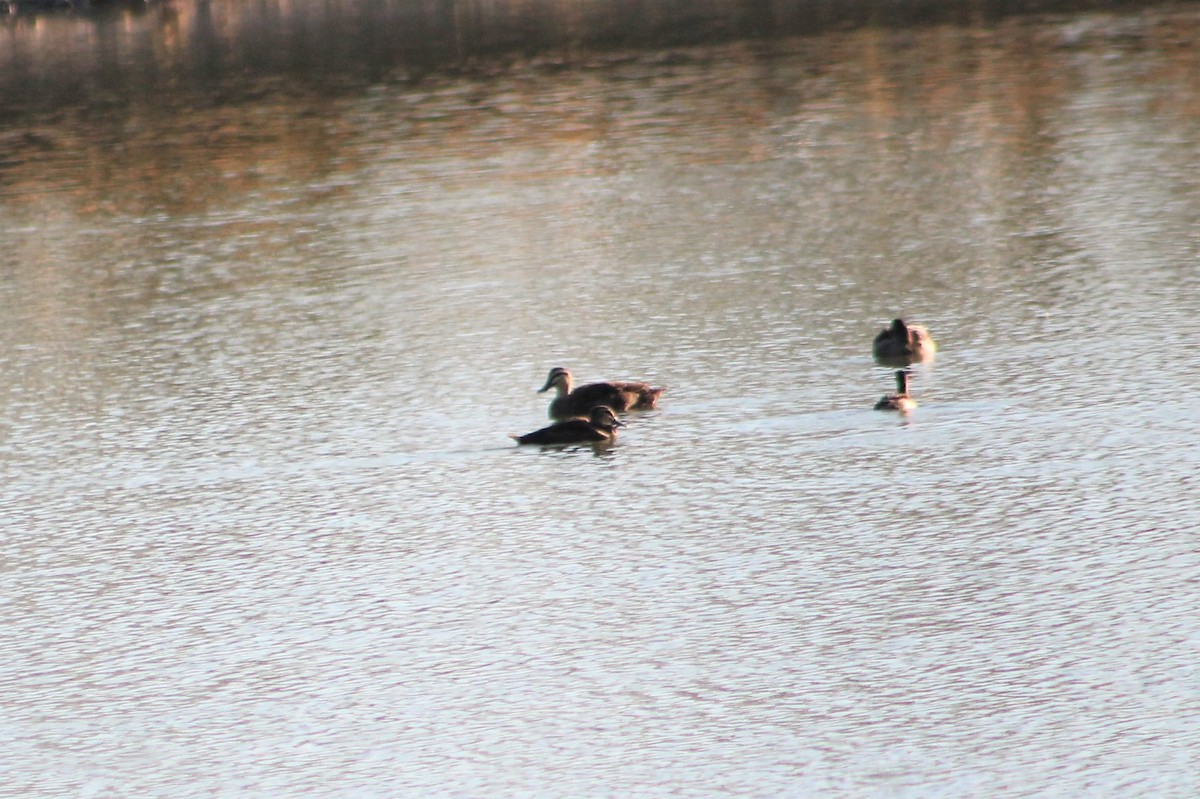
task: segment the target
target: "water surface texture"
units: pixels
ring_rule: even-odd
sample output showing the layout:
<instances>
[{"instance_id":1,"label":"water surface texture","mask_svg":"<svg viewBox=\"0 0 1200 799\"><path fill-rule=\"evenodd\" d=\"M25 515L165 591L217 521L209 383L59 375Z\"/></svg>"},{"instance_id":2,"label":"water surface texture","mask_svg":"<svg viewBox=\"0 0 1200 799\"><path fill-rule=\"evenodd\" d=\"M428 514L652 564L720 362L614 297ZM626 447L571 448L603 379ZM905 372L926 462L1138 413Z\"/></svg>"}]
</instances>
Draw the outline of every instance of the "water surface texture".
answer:
<instances>
[{"instance_id":1,"label":"water surface texture","mask_svg":"<svg viewBox=\"0 0 1200 799\"><path fill-rule=\"evenodd\" d=\"M689 44L467 53L449 66L398 57L361 70L361 53L334 53L323 70L245 49L235 5L213 1L90 18L17 16L0 27L6 64L0 141L0 796L9 797L1168 797L1200 796L1199 550L1200 16L1196 5L864 27ZM505 435L545 425L547 397L534 392L556 364L584 379L637 378L668 386L659 410L632 417L608 451L517 449ZM913 374L918 410L907 418L870 409L894 379L870 358L871 336L897 314L930 326L941 352Z\"/></svg>"}]
</instances>

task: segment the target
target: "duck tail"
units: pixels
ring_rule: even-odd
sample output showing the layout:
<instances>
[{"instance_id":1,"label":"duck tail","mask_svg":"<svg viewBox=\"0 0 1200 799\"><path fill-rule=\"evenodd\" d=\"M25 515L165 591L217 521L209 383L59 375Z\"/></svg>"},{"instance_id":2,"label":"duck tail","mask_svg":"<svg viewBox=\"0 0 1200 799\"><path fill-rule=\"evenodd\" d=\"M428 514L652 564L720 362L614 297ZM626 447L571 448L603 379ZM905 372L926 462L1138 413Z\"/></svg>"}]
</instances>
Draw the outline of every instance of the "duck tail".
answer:
<instances>
[{"instance_id":1,"label":"duck tail","mask_svg":"<svg viewBox=\"0 0 1200 799\"><path fill-rule=\"evenodd\" d=\"M664 385L663 387L650 387L644 392L639 403L639 407L646 409L652 409L656 408L659 397L666 389Z\"/></svg>"}]
</instances>

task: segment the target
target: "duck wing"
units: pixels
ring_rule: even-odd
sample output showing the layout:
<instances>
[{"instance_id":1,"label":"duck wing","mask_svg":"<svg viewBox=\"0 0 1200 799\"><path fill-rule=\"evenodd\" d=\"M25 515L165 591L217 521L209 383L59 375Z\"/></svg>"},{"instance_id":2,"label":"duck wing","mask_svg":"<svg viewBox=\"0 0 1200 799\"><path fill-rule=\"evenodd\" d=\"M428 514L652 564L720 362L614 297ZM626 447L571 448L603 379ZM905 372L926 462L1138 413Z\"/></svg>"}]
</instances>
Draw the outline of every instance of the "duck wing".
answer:
<instances>
[{"instance_id":1,"label":"duck wing","mask_svg":"<svg viewBox=\"0 0 1200 799\"><path fill-rule=\"evenodd\" d=\"M651 409L655 407L658 397L665 389L661 387L655 387L646 382L636 381L610 381L594 385L603 386L616 397L615 401L623 402L623 405L615 406L607 402L600 403L608 405L618 411Z\"/></svg>"},{"instance_id":2,"label":"duck wing","mask_svg":"<svg viewBox=\"0 0 1200 799\"><path fill-rule=\"evenodd\" d=\"M628 403L627 409L647 410L655 408L660 394L664 391L666 387L655 387L646 382L626 381L613 382L612 384L627 397Z\"/></svg>"},{"instance_id":3,"label":"duck wing","mask_svg":"<svg viewBox=\"0 0 1200 799\"><path fill-rule=\"evenodd\" d=\"M589 413L592 408L598 405L604 405L618 412L628 410L632 397L630 392L623 389L621 383L600 382L583 385L577 388L568 395L573 410L579 413Z\"/></svg>"}]
</instances>

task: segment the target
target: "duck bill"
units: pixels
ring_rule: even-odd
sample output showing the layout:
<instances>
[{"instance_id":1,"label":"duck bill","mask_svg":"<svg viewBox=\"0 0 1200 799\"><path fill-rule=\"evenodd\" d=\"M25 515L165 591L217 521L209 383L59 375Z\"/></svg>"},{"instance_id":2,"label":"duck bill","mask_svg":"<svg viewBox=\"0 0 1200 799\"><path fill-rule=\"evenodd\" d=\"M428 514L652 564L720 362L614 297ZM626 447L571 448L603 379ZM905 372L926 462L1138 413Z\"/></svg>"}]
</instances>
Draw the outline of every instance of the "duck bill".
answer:
<instances>
[{"instance_id":1,"label":"duck bill","mask_svg":"<svg viewBox=\"0 0 1200 799\"><path fill-rule=\"evenodd\" d=\"M539 389L536 393L544 393L551 389L554 385L555 381L549 379L543 387Z\"/></svg>"}]
</instances>

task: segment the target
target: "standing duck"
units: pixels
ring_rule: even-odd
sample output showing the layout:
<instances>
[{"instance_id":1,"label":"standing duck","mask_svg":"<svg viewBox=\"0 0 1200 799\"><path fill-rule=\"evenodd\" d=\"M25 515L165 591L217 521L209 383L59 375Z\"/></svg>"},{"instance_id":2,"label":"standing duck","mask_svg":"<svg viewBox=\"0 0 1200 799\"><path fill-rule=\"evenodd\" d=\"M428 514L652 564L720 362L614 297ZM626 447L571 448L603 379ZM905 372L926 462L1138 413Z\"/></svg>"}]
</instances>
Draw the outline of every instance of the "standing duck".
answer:
<instances>
[{"instance_id":1,"label":"standing duck","mask_svg":"<svg viewBox=\"0 0 1200 799\"><path fill-rule=\"evenodd\" d=\"M520 445L531 444L535 445L608 444L615 442L618 428L626 425L617 419L613 411L605 405L598 405L592 408L588 419L574 418L559 422L524 435L509 434Z\"/></svg>"},{"instance_id":2,"label":"standing duck","mask_svg":"<svg viewBox=\"0 0 1200 799\"><path fill-rule=\"evenodd\" d=\"M897 390L884 395L873 407L877 410L895 410L904 413L908 413L917 407L917 402L909 395L909 373L904 370L897 370L895 374L897 386Z\"/></svg>"},{"instance_id":3,"label":"standing duck","mask_svg":"<svg viewBox=\"0 0 1200 799\"><path fill-rule=\"evenodd\" d=\"M897 318L876 336L873 343L873 355L877 361L907 366L912 363L929 361L933 360L937 349L936 344L924 326L905 323L902 319Z\"/></svg>"},{"instance_id":4,"label":"standing duck","mask_svg":"<svg viewBox=\"0 0 1200 799\"><path fill-rule=\"evenodd\" d=\"M545 384L537 393L543 393L555 387L557 394L550 404L548 414L551 419L562 420L587 415L596 405L604 405L616 412L635 410L647 410L655 408L659 396L665 389L661 387L652 387L648 383L629 381L596 382L573 389L572 374L564 367L556 367L550 370Z\"/></svg>"}]
</instances>

